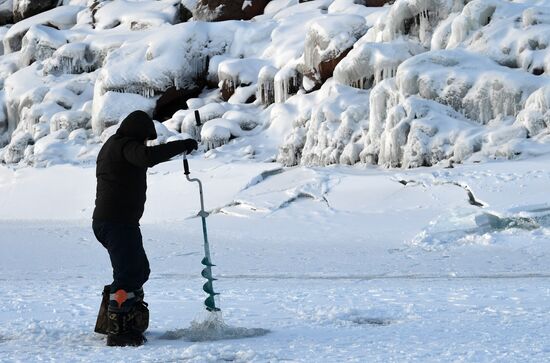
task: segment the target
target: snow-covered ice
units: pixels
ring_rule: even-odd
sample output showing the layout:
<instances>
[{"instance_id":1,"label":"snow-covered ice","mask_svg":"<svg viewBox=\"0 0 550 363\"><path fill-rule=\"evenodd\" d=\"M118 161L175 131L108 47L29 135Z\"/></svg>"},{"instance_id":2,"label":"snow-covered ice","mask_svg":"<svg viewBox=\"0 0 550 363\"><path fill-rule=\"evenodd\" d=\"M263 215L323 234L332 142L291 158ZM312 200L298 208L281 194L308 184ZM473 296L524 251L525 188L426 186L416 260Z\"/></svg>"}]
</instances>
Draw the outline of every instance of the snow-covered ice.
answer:
<instances>
[{"instance_id":1,"label":"snow-covered ice","mask_svg":"<svg viewBox=\"0 0 550 363\"><path fill-rule=\"evenodd\" d=\"M150 169L148 199L142 229L153 272L145 290L152 314L148 343L139 349L108 349L102 337L92 332L103 283L109 282L110 267L106 253L92 235L90 223L95 186L94 167L59 165L44 169L0 169L0 201L5 208L0 209L0 264L4 302L0 311L0 357L1 361L47 359L78 361L105 361L135 359L142 361L343 361L478 361L541 362L550 358L546 342L550 337L547 308L550 297L548 194L550 176L549 157L458 166L453 169L438 167L406 171L340 166L325 168L282 168L277 164L234 160L235 152L212 159L191 156L191 174L204 180L206 208L212 212L208 224L222 312L228 326L271 331L266 335L245 339L193 342L191 322L204 320L201 268L202 241L196 185L186 182L179 159ZM489 215L500 219L531 220L529 227L513 222L493 226L482 217Z\"/></svg>"}]
</instances>

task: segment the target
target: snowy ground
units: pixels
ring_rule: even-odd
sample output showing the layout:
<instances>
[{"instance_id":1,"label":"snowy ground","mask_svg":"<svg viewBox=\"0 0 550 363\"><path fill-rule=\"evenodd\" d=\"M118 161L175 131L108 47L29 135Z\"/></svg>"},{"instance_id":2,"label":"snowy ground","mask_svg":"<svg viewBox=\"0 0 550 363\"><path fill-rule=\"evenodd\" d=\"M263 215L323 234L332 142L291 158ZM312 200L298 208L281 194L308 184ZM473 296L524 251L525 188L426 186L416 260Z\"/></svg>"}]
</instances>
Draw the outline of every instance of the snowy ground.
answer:
<instances>
[{"instance_id":1,"label":"snowy ground","mask_svg":"<svg viewBox=\"0 0 550 363\"><path fill-rule=\"evenodd\" d=\"M192 173L205 181L206 207L214 212L208 220L217 280L225 321L232 326L270 329L270 333L261 337L200 343L161 339L165 332L188 327L193 319L203 319L200 263L202 251L200 220L192 217L198 208L197 186L184 180L179 160L158 166L150 171L147 209L142 225L145 246L151 262L152 275L144 290L152 312L148 344L139 348L106 348L104 338L92 332L103 283L109 283L110 269L106 253L94 239L90 226L95 184L94 167L56 166L45 169L0 169L0 316L0 361L184 361L199 362L218 361L389 362L393 361L542 362L550 359L550 265L550 196L550 158L465 165L453 169L423 168L408 171L355 167L303 168L280 169L276 163L227 163L222 159L206 160L196 157L191 160ZM471 205L466 188L470 188L472 201L484 207Z\"/></svg>"}]
</instances>

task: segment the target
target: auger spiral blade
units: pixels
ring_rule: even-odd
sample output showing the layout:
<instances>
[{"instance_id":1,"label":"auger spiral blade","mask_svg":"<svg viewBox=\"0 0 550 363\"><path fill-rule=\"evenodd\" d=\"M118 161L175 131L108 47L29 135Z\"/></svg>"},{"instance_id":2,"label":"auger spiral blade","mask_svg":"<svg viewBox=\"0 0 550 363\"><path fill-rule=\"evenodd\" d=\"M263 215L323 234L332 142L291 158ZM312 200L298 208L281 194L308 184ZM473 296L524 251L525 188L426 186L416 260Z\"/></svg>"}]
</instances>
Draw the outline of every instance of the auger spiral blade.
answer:
<instances>
[{"instance_id":1,"label":"auger spiral blade","mask_svg":"<svg viewBox=\"0 0 550 363\"><path fill-rule=\"evenodd\" d=\"M219 293L217 293L213 290L213 286L212 281L207 281L203 286L203 291L204 291L210 295L215 296L215 295L219 295Z\"/></svg>"},{"instance_id":2,"label":"auger spiral blade","mask_svg":"<svg viewBox=\"0 0 550 363\"><path fill-rule=\"evenodd\" d=\"M208 258L204 257L201 262L203 265L211 267L215 266L217 265L212 264Z\"/></svg>"},{"instance_id":3,"label":"auger spiral blade","mask_svg":"<svg viewBox=\"0 0 550 363\"><path fill-rule=\"evenodd\" d=\"M214 312L221 311L220 309L215 306L214 296L209 296L204 302L205 306L206 304L206 309L211 312Z\"/></svg>"}]
</instances>

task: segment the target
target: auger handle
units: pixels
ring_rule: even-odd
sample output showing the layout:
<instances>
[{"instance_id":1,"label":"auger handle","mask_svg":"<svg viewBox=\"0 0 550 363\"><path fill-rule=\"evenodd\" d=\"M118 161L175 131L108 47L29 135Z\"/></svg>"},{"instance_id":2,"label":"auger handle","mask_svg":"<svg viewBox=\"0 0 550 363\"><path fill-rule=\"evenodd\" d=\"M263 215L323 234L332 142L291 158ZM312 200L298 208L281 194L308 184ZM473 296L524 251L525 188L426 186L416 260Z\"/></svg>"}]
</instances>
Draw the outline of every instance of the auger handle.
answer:
<instances>
[{"instance_id":1,"label":"auger handle","mask_svg":"<svg viewBox=\"0 0 550 363\"><path fill-rule=\"evenodd\" d=\"M184 168L184 173L186 176L190 174L189 168L189 164L187 158L186 159L186 154L184 154L184 160L183 158Z\"/></svg>"},{"instance_id":2,"label":"auger handle","mask_svg":"<svg viewBox=\"0 0 550 363\"><path fill-rule=\"evenodd\" d=\"M187 158L186 159L187 153L184 153L183 161L184 167L184 173L187 177L190 174L189 165ZM198 110L195 110L194 112L196 124L199 128L202 124L201 119L200 120L200 115Z\"/></svg>"},{"instance_id":3,"label":"auger handle","mask_svg":"<svg viewBox=\"0 0 550 363\"><path fill-rule=\"evenodd\" d=\"M196 126L200 127L202 124L200 117L199 111L197 110L195 110L194 113L196 122Z\"/></svg>"}]
</instances>

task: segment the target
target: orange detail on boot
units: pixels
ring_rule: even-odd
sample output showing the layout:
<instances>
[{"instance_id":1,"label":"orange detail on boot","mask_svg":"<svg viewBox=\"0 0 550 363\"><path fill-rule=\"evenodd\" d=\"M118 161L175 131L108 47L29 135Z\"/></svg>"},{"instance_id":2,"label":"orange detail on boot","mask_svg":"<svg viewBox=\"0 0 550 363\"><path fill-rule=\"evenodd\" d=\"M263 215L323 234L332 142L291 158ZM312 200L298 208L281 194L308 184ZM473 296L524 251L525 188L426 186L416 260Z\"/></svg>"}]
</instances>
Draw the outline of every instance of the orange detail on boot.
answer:
<instances>
[{"instance_id":1,"label":"orange detail on boot","mask_svg":"<svg viewBox=\"0 0 550 363\"><path fill-rule=\"evenodd\" d=\"M117 303L119 308L121 308L122 304L128 299L126 290L120 289L116 291L114 295L114 299Z\"/></svg>"}]
</instances>

